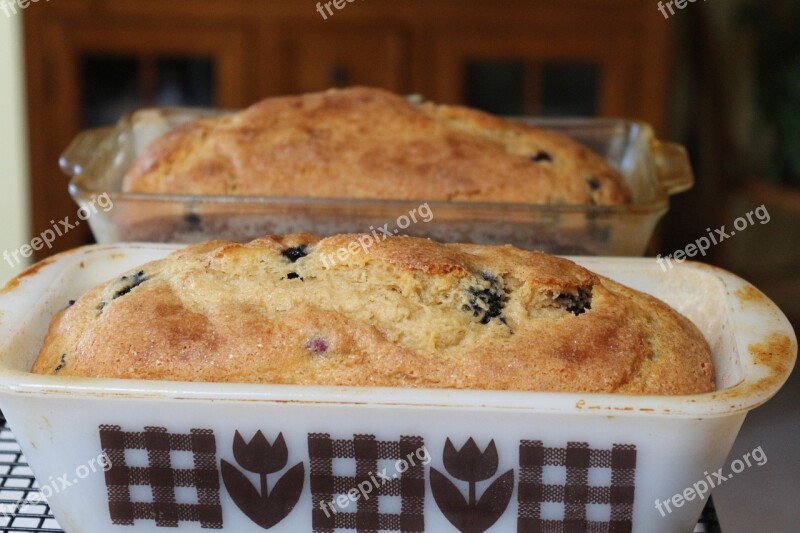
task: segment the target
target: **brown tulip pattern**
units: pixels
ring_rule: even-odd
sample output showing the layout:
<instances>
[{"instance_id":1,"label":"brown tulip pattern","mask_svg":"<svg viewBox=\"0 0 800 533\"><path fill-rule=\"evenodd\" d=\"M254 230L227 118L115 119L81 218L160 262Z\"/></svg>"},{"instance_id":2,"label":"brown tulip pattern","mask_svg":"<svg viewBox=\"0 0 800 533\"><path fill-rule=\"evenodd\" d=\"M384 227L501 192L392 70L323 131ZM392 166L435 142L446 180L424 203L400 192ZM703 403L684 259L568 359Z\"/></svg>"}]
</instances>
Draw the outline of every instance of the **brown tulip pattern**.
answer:
<instances>
[{"instance_id":1,"label":"brown tulip pattern","mask_svg":"<svg viewBox=\"0 0 800 533\"><path fill-rule=\"evenodd\" d=\"M286 518L298 502L303 489L304 479L304 467L302 461L289 469L275 484L271 492L268 489L268 475L280 472L288 463L288 450L282 432L271 445L262 432L258 431L248 444L237 430L232 448L235 460L242 469L260 475L260 490L254 486L245 474L233 465L224 460L221 461L222 478L226 488L239 509L255 523L265 529L270 529Z\"/></svg>"},{"instance_id":2,"label":"brown tulip pattern","mask_svg":"<svg viewBox=\"0 0 800 533\"><path fill-rule=\"evenodd\" d=\"M498 467L498 453L493 439L482 453L471 437L460 450L456 450L449 438L446 442L443 457L444 469L455 479L468 483L468 500L466 500L456 484L443 474L434 468L430 468L430 480L432 492L437 505L451 524L463 533L482 533L491 527L505 512L510 501L514 485L514 473L513 468L500 476L477 498L476 483L490 479L496 474Z\"/></svg>"},{"instance_id":3,"label":"brown tulip pattern","mask_svg":"<svg viewBox=\"0 0 800 533\"><path fill-rule=\"evenodd\" d=\"M497 476L500 461L494 439L483 449L470 437L459 450L449 438L444 445L440 470L431 467L423 436L402 436L398 441L377 439L374 435L357 434L350 438L332 438L329 434L311 433L308 442L312 530L321 533L337 531L425 531L426 520L441 518L437 512L426 507L426 486L431 486L434 503L445 519L462 533L482 533L498 525L502 516L508 512L512 493L518 488L517 531L632 531L636 487L637 445L614 443L610 448L592 446L587 442L567 442L565 446L548 446L541 440L520 440L517 467ZM282 432L272 442L259 430L247 441L238 430L233 434L232 461L220 460L214 429L172 432L161 426L146 426L141 430L125 430L117 424L99 425L101 447L113 466L105 473L110 523L130 526L151 520L153 528L180 527L184 523L194 523L205 529L223 529L223 508L220 496L221 480L235 506L256 525L267 530L283 523L295 509L305 488L304 461L288 468L289 451ZM355 462L355 476L344 475L333 468L336 459ZM564 482L548 481L544 473L546 467L566 468ZM383 497L400 497L400 513L381 508ZM608 519L592 519L589 506L609 506ZM172 452L192 453L192 467L177 462ZM197 499L176 498L176 490L193 488ZM128 449L146 452L146 465L128 456ZM546 504L561 504L564 512L558 517ZM379 461L395 461L396 473L380 465ZM149 487L153 499L141 498L142 489ZM374 484L369 492L362 486L369 481ZM425 449L425 462L418 454ZM608 475L609 482L597 484ZM352 496L358 486L360 497ZM296 516L298 524L305 518Z\"/></svg>"}]
</instances>

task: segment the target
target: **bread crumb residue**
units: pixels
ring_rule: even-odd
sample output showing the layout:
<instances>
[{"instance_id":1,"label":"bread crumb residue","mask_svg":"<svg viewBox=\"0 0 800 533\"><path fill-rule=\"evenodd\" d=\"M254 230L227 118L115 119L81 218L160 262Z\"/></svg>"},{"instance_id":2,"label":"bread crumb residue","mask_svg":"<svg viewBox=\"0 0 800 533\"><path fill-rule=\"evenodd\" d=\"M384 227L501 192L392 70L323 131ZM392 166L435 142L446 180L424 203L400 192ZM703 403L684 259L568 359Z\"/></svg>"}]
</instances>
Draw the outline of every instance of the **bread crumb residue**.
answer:
<instances>
[{"instance_id":1,"label":"bread crumb residue","mask_svg":"<svg viewBox=\"0 0 800 533\"><path fill-rule=\"evenodd\" d=\"M769 299L760 291L751 285L747 285L739 289L735 292L735 296L744 304L753 303L760 303L769 302Z\"/></svg>"},{"instance_id":2,"label":"bread crumb residue","mask_svg":"<svg viewBox=\"0 0 800 533\"><path fill-rule=\"evenodd\" d=\"M781 379L788 374L790 370L789 366L791 361L793 361L793 352L792 341L786 334L775 332L766 338L765 342L750 345L748 349L752 356L755 363L769 367L772 371L772 376L760 382L765 387L772 385L775 380ZM796 345L794 349L796 352Z\"/></svg>"}]
</instances>

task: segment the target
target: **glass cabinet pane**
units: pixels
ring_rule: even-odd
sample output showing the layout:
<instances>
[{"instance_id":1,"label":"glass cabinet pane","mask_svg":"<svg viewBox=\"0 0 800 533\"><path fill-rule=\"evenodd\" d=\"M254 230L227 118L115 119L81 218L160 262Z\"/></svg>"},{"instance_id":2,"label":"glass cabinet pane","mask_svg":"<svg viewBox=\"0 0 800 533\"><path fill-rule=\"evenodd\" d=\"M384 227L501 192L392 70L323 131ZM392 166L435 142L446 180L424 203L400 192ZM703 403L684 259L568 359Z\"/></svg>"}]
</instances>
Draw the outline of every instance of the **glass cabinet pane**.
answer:
<instances>
[{"instance_id":1,"label":"glass cabinet pane","mask_svg":"<svg viewBox=\"0 0 800 533\"><path fill-rule=\"evenodd\" d=\"M86 128L112 124L127 112L141 107L154 105L167 106L214 106L214 66L212 60L206 57L149 57L129 55L93 55L82 55L80 63L81 105L82 127Z\"/></svg>"},{"instance_id":2,"label":"glass cabinet pane","mask_svg":"<svg viewBox=\"0 0 800 533\"><path fill-rule=\"evenodd\" d=\"M135 56L108 56L94 55L82 57L80 63L81 115L82 127L94 127L114 123L121 115L138 106L140 100L138 94L139 62Z\"/></svg>"},{"instance_id":3,"label":"glass cabinet pane","mask_svg":"<svg viewBox=\"0 0 800 533\"><path fill-rule=\"evenodd\" d=\"M210 59L204 58L175 58L163 57L156 60L157 80L155 95L146 103L162 106L185 106L210 107L214 105L213 83L213 65Z\"/></svg>"},{"instance_id":4,"label":"glass cabinet pane","mask_svg":"<svg viewBox=\"0 0 800 533\"><path fill-rule=\"evenodd\" d=\"M592 116L598 113L600 74L598 65L590 63L535 62L496 60L468 61L465 76L466 85L465 90L466 104L500 115L577 116Z\"/></svg>"}]
</instances>

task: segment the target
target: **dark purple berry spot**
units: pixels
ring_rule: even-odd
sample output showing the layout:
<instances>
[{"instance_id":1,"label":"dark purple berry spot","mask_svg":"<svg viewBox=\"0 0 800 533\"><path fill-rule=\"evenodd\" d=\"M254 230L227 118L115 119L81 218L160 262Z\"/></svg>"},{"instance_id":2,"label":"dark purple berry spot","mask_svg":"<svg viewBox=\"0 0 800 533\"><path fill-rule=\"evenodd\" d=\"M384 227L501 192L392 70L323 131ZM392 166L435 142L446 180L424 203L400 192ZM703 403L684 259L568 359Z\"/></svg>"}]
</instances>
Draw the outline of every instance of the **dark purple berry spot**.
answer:
<instances>
[{"instance_id":1,"label":"dark purple berry spot","mask_svg":"<svg viewBox=\"0 0 800 533\"><path fill-rule=\"evenodd\" d=\"M301 245L301 246L289 248L282 251L280 254L287 258L290 262L294 263L300 259L308 255L307 249L305 245Z\"/></svg>"},{"instance_id":2,"label":"dark purple berry spot","mask_svg":"<svg viewBox=\"0 0 800 533\"><path fill-rule=\"evenodd\" d=\"M116 299L127 294L132 290L140 285L149 279L145 275L144 271L140 271L135 274L122 277L120 281L125 285L115 293L112 299Z\"/></svg>"},{"instance_id":3,"label":"dark purple berry spot","mask_svg":"<svg viewBox=\"0 0 800 533\"><path fill-rule=\"evenodd\" d=\"M296 272L292 272L288 274L287 277L289 280L298 279L298 278L302 279Z\"/></svg>"},{"instance_id":4,"label":"dark purple berry spot","mask_svg":"<svg viewBox=\"0 0 800 533\"><path fill-rule=\"evenodd\" d=\"M201 218L199 214L194 213L190 213L185 215L183 219L185 223L189 226L199 226L201 223Z\"/></svg>"},{"instance_id":5,"label":"dark purple berry spot","mask_svg":"<svg viewBox=\"0 0 800 533\"><path fill-rule=\"evenodd\" d=\"M530 156L531 161L538 163L549 162L553 161L552 155L548 152L541 150L536 153Z\"/></svg>"},{"instance_id":6,"label":"dark purple berry spot","mask_svg":"<svg viewBox=\"0 0 800 533\"><path fill-rule=\"evenodd\" d=\"M573 313L576 317L591 309L591 304L592 294L591 289L586 289L580 288L577 295L571 294L559 294L555 299L557 304L568 312Z\"/></svg>"},{"instance_id":7,"label":"dark purple berry spot","mask_svg":"<svg viewBox=\"0 0 800 533\"><path fill-rule=\"evenodd\" d=\"M313 337L307 341L305 346L307 350L317 355L322 355L326 353L329 349L329 345L327 341L320 337Z\"/></svg>"},{"instance_id":8,"label":"dark purple berry spot","mask_svg":"<svg viewBox=\"0 0 800 533\"><path fill-rule=\"evenodd\" d=\"M485 281L489 283L489 287L472 287L468 289L470 295L469 304L462 305L462 310L472 313L474 317L479 318L481 324L488 324L493 318L498 318L501 323L507 324L502 314L505 304L508 298L498 278L485 272L481 272L480 277Z\"/></svg>"},{"instance_id":9,"label":"dark purple berry spot","mask_svg":"<svg viewBox=\"0 0 800 533\"><path fill-rule=\"evenodd\" d=\"M60 362L59 363L56 367L54 371L57 372L61 371L66 365L66 359L65 361L66 353L63 353L60 358Z\"/></svg>"},{"instance_id":10,"label":"dark purple berry spot","mask_svg":"<svg viewBox=\"0 0 800 533\"><path fill-rule=\"evenodd\" d=\"M596 177L593 176L588 178L587 179L586 181L592 191L597 191L601 188L602 184L601 183Z\"/></svg>"}]
</instances>

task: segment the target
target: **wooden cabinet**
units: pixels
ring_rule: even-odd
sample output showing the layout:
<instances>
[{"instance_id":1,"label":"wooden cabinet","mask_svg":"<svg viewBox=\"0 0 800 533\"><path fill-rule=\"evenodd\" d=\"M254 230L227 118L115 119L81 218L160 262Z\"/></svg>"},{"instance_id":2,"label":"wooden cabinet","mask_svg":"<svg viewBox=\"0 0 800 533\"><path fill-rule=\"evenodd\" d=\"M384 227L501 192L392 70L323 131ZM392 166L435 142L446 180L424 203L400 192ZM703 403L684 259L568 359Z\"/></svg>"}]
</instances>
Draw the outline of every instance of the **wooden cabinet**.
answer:
<instances>
[{"instance_id":1,"label":"wooden cabinet","mask_svg":"<svg viewBox=\"0 0 800 533\"><path fill-rule=\"evenodd\" d=\"M587 111L606 116L623 116L631 114L632 102L636 101L637 87L634 79L635 57L630 53L631 39L626 35L606 35L567 31L554 34L526 31L511 31L504 34L480 33L447 35L436 40L434 55L440 75L436 79L437 93L446 101L469 100L469 66L474 69L482 66L483 77L491 77L492 67L507 80L498 90L504 86L519 100L518 111L524 114L573 114ZM564 71L560 77L561 90L546 90L549 83L559 85L557 66ZM574 72L574 87L569 82L568 68ZM575 93L574 102L570 102L565 92ZM545 98L545 92L550 93L550 98ZM479 72L472 77L481 77Z\"/></svg>"},{"instance_id":2,"label":"wooden cabinet","mask_svg":"<svg viewBox=\"0 0 800 533\"><path fill-rule=\"evenodd\" d=\"M122 114L133 108L156 104L217 105L225 107L238 107L257 96L256 87L246 75L246 37L236 29L177 27L140 21L106 21L86 17L66 24L59 20L46 19L27 25L29 122L30 126L33 221L34 235L51 225L49 221L74 216L77 208L67 193L67 180L58 167L59 155L80 130L114 121ZM198 77L207 79L206 88L200 90L208 96L195 99L171 97L182 80L173 80L182 65L184 70L205 70ZM91 242L88 227L84 225L68 232L54 244L54 252Z\"/></svg>"},{"instance_id":3,"label":"wooden cabinet","mask_svg":"<svg viewBox=\"0 0 800 533\"><path fill-rule=\"evenodd\" d=\"M298 93L318 91L333 87L347 86L356 84L382 87L399 92L408 91L410 87L409 80L408 46L409 42L401 32L392 29L374 30L367 28L356 27L322 31L313 28L303 32L293 31L287 42L288 67L285 72L289 93Z\"/></svg>"},{"instance_id":4,"label":"wooden cabinet","mask_svg":"<svg viewBox=\"0 0 800 533\"><path fill-rule=\"evenodd\" d=\"M650 1L642 0L376 0L348 3L323 20L314 3L291 0L194 0L190 2L164 2L160 0L61 0L24 10L32 198L32 232L36 234L76 210L58 166L58 156L80 130L113 121L127 110L148 105L211 105L237 109L265 96L322 90L331 86L366 85L382 87L402 93L420 93L435 101L470 104L503 114L563 114L624 116L645 119L662 131L666 122L670 57L669 27ZM90 242L89 228L81 227L61 238L50 253Z\"/></svg>"}]
</instances>

